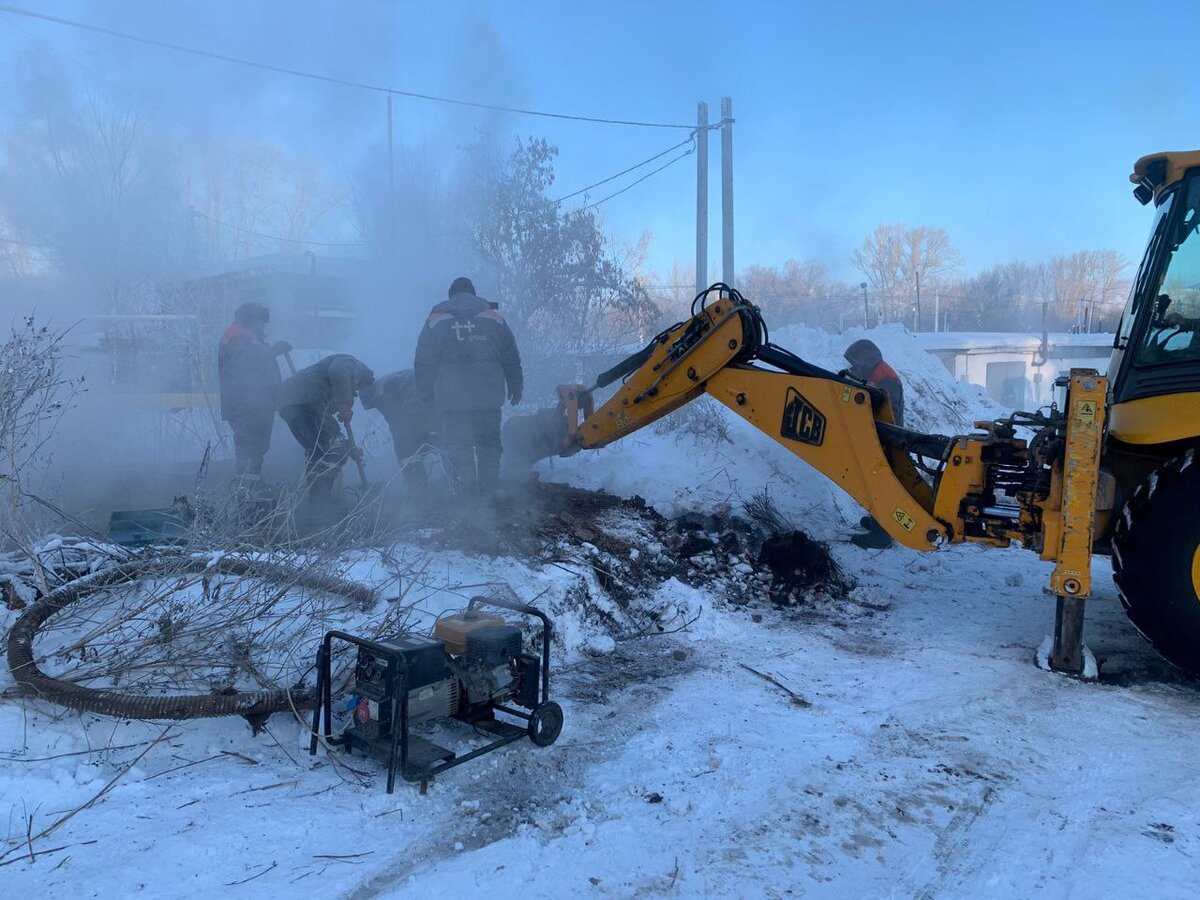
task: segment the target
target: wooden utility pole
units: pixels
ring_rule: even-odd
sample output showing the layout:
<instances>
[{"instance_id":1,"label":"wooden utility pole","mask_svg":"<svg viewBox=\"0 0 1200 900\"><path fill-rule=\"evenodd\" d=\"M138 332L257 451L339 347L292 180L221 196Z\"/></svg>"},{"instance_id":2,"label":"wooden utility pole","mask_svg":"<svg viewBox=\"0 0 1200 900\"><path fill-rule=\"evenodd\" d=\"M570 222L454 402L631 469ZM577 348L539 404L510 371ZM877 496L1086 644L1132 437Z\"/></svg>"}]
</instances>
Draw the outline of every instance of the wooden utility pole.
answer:
<instances>
[{"instance_id":1,"label":"wooden utility pole","mask_svg":"<svg viewBox=\"0 0 1200 900\"><path fill-rule=\"evenodd\" d=\"M708 117L708 106L706 102L699 102L696 134L697 148L696 250L695 271L695 291L697 295L707 287L708 251L708 148L709 140Z\"/></svg>"},{"instance_id":2,"label":"wooden utility pole","mask_svg":"<svg viewBox=\"0 0 1200 900\"><path fill-rule=\"evenodd\" d=\"M722 159L722 240L723 244L722 263L722 278L725 283L732 285L735 277L734 260L733 164L732 126L733 124L731 98L725 97L721 99Z\"/></svg>"}]
</instances>

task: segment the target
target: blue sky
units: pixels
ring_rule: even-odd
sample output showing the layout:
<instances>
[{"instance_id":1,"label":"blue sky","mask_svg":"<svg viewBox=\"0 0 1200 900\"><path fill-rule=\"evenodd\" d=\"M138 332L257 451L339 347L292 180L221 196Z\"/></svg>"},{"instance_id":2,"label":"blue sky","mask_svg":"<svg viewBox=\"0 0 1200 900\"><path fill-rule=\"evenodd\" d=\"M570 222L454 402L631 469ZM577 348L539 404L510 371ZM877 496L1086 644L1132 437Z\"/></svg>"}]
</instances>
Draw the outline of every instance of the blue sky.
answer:
<instances>
[{"instance_id":1,"label":"blue sky","mask_svg":"<svg viewBox=\"0 0 1200 900\"><path fill-rule=\"evenodd\" d=\"M353 79L488 102L599 116L691 123L699 99L707 100L714 120L723 94L734 102L738 265L818 257L842 277L857 280L848 255L877 223L898 221L946 227L971 271L1004 260L1110 246L1137 257L1150 216L1131 199L1126 178L1135 157L1154 150L1198 148L1196 87L1171 40L1200 26L1200 7L1179 4L1169 25L1121 6L1089 3L652 3L621 0L599 3L229 2L31 2L14 4L162 39ZM278 143L323 160L335 173L360 163L362 147L380 139L383 100L375 95L196 59L0 13L0 54L19 65L23 54L53 51L76 76L134 96L151 114L197 133L225 133ZM597 180L679 141L676 132L569 123L470 111L405 100L396 107L400 139L448 153L482 125L548 138L561 147L557 182L564 193ZM693 255L695 165L690 157L603 206L608 229L631 238L648 228L655 234L651 261L662 270ZM713 136L710 261L719 259L719 141Z\"/></svg>"}]
</instances>

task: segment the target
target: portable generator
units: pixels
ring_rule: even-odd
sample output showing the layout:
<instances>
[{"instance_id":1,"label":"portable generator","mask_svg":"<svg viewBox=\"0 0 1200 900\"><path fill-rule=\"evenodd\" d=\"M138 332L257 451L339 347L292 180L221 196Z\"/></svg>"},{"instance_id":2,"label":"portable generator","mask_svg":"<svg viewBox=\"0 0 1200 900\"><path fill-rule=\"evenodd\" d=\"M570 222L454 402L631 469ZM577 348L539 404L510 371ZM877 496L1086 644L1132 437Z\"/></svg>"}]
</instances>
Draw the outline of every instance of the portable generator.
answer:
<instances>
[{"instance_id":1,"label":"portable generator","mask_svg":"<svg viewBox=\"0 0 1200 900\"><path fill-rule=\"evenodd\" d=\"M420 782L423 793L432 776L527 736L540 748L554 743L563 728L562 707L549 699L552 621L537 608L502 598L474 597L465 611L438 619L432 637L409 632L378 639L359 638L336 630L327 632L318 651L316 701L311 730L310 755L316 754L320 736L329 744L382 759L388 766L387 793L393 793L397 770L407 782ZM334 640L357 647L357 656L349 689L350 722L336 737L333 733L332 658ZM490 743L460 755L412 732L413 726L441 719L454 719L495 738ZM540 655L524 652L521 628L483 609L487 605L540 619Z\"/></svg>"}]
</instances>

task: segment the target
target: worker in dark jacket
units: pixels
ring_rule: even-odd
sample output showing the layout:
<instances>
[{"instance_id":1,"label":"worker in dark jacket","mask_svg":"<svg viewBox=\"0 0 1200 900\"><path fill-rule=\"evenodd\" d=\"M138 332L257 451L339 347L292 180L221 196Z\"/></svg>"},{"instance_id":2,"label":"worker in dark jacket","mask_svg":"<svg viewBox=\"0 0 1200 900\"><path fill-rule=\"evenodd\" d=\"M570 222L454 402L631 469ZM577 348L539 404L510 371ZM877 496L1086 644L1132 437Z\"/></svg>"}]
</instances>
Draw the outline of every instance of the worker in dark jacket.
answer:
<instances>
[{"instance_id":1,"label":"worker in dark jacket","mask_svg":"<svg viewBox=\"0 0 1200 900\"><path fill-rule=\"evenodd\" d=\"M859 379L886 392L890 401L894 424L903 426L904 412L903 387L900 377L892 367L885 362L878 346L870 340L862 339L853 343L846 349L844 356L849 365L849 373Z\"/></svg>"},{"instance_id":2,"label":"worker in dark jacket","mask_svg":"<svg viewBox=\"0 0 1200 900\"><path fill-rule=\"evenodd\" d=\"M365 408L379 411L387 422L392 438L396 457L405 481L410 490L418 490L425 485L426 477L420 454L423 447L432 445L434 426L432 410L418 395L413 370L407 369L380 377L371 385L360 390L360 399Z\"/></svg>"},{"instance_id":3,"label":"worker in dark jacket","mask_svg":"<svg viewBox=\"0 0 1200 900\"><path fill-rule=\"evenodd\" d=\"M873 341L862 339L853 343L846 349L844 356L849 365L848 372L855 377L886 392L889 399L894 423L903 426L904 416L903 386L900 377L894 369L884 361L879 347ZM873 516L863 516L859 524L866 532L851 535L850 540L858 546L868 549L883 549L891 545L892 539Z\"/></svg>"},{"instance_id":4,"label":"worker in dark jacket","mask_svg":"<svg viewBox=\"0 0 1200 900\"><path fill-rule=\"evenodd\" d=\"M305 483L312 497L317 500L328 499L338 470L347 457L361 459L360 451L343 438L339 422L349 425L352 419L354 400L360 390L374 382L373 372L363 363L350 355L339 354L323 358L318 362L301 370L284 381L279 389L279 414L306 453Z\"/></svg>"},{"instance_id":5,"label":"worker in dark jacket","mask_svg":"<svg viewBox=\"0 0 1200 900\"><path fill-rule=\"evenodd\" d=\"M276 396L281 380L277 357L291 350L291 345L284 341L268 344L265 339L265 327L269 319L269 310L258 302L246 302L235 311L234 321L222 334L218 351L218 377L220 392L221 418L230 423L234 439L236 470L239 476L254 478L260 477L264 455L269 449L276 405Z\"/></svg>"},{"instance_id":6,"label":"worker in dark jacket","mask_svg":"<svg viewBox=\"0 0 1200 900\"><path fill-rule=\"evenodd\" d=\"M514 405L520 403L523 387L523 376L519 352L513 334L496 306L477 296L471 280L460 276L450 286L448 300L434 306L419 337L415 355L414 370L418 395L438 414L442 444L462 493L492 494L498 485L501 453L501 409L506 398Z\"/></svg>"}]
</instances>

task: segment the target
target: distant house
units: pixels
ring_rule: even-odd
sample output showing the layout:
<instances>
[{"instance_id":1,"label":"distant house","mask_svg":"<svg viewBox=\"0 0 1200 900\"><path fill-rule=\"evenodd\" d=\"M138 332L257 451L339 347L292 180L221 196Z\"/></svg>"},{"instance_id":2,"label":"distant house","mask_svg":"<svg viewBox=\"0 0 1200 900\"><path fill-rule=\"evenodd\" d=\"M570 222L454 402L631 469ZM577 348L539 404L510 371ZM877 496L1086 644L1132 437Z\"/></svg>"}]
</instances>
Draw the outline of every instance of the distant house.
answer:
<instances>
[{"instance_id":1,"label":"distant house","mask_svg":"<svg viewBox=\"0 0 1200 900\"><path fill-rule=\"evenodd\" d=\"M295 347L321 349L344 347L350 338L356 311L347 285L364 265L358 260L319 257L306 254L275 254L224 264L218 271L184 281L158 285L158 292L164 309L195 314L200 318L203 330L213 339L232 321L233 313L243 302L256 301L268 306L272 315L268 333L276 337L286 337Z\"/></svg>"},{"instance_id":2,"label":"distant house","mask_svg":"<svg viewBox=\"0 0 1200 900\"><path fill-rule=\"evenodd\" d=\"M916 334L915 338L925 350L940 359L956 379L981 386L993 399L1013 409L1035 409L1049 404L1055 399L1054 382L1059 376L1068 375L1071 368L1093 368L1103 373L1107 369L1114 339L1111 333L1081 334L1052 333L1047 336L1044 349L1041 335L1010 333L941 332Z\"/></svg>"},{"instance_id":3,"label":"distant house","mask_svg":"<svg viewBox=\"0 0 1200 900\"><path fill-rule=\"evenodd\" d=\"M169 409L209 407L216 392L216 347L221 334L231 321L236 308L249 300L262 303L270 309L269 339L286 338L294 347L295 363L300 367L350 343L356 314L351 284L362 264L355 260L320 258L310 254L278 254L225 264L217 271L155 286L156 302L142 314L101 315L86 317L73 332L89 378L118 393L142 395L143 405Z\"/></svg>"}]
</instances>

